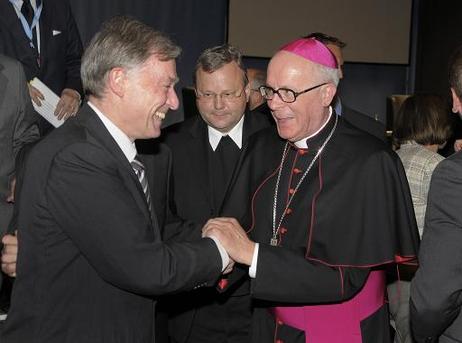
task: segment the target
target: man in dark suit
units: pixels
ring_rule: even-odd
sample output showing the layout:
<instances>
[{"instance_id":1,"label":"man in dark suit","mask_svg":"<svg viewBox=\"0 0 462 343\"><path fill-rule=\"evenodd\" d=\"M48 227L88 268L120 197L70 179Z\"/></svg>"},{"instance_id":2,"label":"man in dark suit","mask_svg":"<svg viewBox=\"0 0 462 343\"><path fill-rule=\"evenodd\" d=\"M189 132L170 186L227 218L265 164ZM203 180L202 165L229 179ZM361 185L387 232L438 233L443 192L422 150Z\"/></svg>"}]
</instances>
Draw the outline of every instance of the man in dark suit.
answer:
<instances>
[{"instance_id":1,"label":"man in dark suit","mask_svg":"<svg viewBox=\"0 0 462 343\"><path fill-rule=\"evenodd\" d=\"M22 65L18 62L0 54L0 133L1 131L0 149L2 152L0 155L0 233L5 233L12 215L13 208L12 204L13 200L12 184L14 184L16 165L21 159L22 148L26 145L35 141L39 138L38 129L36 123L37 119L33 112Z\"/></svg>"},{"instance_id":2,"label":"man in dark suit","mask_svg":"<svg viewBox=\"0 0 462 343\"><path fill-rule=\"evenodd\" d=\"M462 341L462 317L460 313L462 305L462 248L462 213L460 209L462 198L462 153L458 152L439 163L433 173L429 191L423 235L419 255L419 267L411 284L411 298L410 305L411 325L414 336L415 342L436 342L445 343ZM453 55L449 73L453 103L452 112L462 114L462 46Z\"/></svg>"},{"instance_id":3,"label":"man in dark suit","mask_svg":"<svg viewBox=\"0 0 462 343\"><path fill-rule=\"evenodd\" d=\"M16 176L23 159L25 147L39 138L38 128L36 124L37 119L33 111L30 98L28 93L27 86L23 69L20 63L10 58L0 54L0 152L0 235L2 236L8 230L13 213L14 195L14 190L16 182ZM0 312L5 312L8 305L8 294L3 286L0 273L0 288L2 288L2 294L0 302Z\"/></svg>"},{"instance_id":4,"label":"man in dark suit","mask_svg":"<svg viewBox=\"0 0 462 343\"><path fill-rule=\"evenodd\" d=\"M27 81L37 77L59 96L60 100L55 113L59 118L66 118L76 113L79 107L82 93L82 88L80 76L80 64L82 52L82 45L76 24L67 0L17 0L7 1L0 1L0 52L18 60L24 65ZM44 96L36 88L29 86L31 98L39 106ZM41 120L41 132L47 132L51 129L51 125Z\"/></svg>"},{"instance_id":5,"label":"man in dark suit","mask_svg":"<svg viewBox=\"0 0 462 343\"><path fill-rule=\"evenodd\" d=\"M177 215L197 223L204 223L209 219L220 215L226 193L233 175L240 172L239 159L249 137L254 133L271 125L268 115L256 112L250 113L246 109L250 93L250 88L239 50L232 46L222 45L205 50L198 59L194 74L194 84L196 95L196 104L201 116L194 117L172 128L166 136L166 142L172 150L173 160L174 209ZM192 293L188 293L175 298L176 308L172 309L170 301L168 306L171 313L170 326L170 334L173 342L203 343L208 342L248 342L250 319L250 301L248 283L243 283L229 292L220 295L215 289L205 289ZM166 238L176 234L182 236L182 232L175 232L168 224L164 232ZM241 198L241 203L244 207L251 199ZM195 233L199 238L201 234L199 227Z\"/></svg>"},{"instance_id":6,"label":"man in dark suit","mask_svg":"<svg viewBox=\"0 0 462 343\"><path fill-rule=\"evenodd\" d=\"M332 105L337 114L341 115L356 127L373 135L386 142L386 135L385 125L379 121L372 118L347 106L341 102L340 96L337 94L334 98ZM308 34L305 38L313 38L326 45L335 57L338 65L340 79L343 79L343 66L344 62L342 49L346 47L346 43L335 37L318 32Z\"/></svg>"},{"instance_id":7,"label":"man in dark suit","mask_svg":"<svg viewBox=\"0 0 462 343\"><path fill-rule=\"evenodd\" d=\"M227 255L214 240L204 239L189 243L163 243L160 238L160 228L168 199L167 185L170 156L164 146L151 162L138 156L134 143L134 139L159 137L162 120L168 110L177 108L178 100L174 87L177 80L175 59L181 51L166 36L135 20L118 17L107 22L89 45L82 63L83 82L90 99L78 116L69 120L34 147L27 160L24 187L26 197L21 197L19 213L19 257L11 308L1 336L2 342L152 342L156 296L213 284L228 263Z\"/></svg>"}]
</instances>

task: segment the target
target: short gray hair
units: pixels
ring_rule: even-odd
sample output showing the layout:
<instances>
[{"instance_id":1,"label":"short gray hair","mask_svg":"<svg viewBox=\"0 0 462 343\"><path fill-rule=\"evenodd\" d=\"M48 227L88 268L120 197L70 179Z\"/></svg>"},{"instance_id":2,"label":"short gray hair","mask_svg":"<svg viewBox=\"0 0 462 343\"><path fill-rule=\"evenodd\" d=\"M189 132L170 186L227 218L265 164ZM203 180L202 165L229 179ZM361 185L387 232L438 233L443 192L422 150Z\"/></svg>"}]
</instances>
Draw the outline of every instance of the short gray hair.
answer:
<instances>
[{"instance_id":1,"label":"short gray hair","mask_svg":"<svg viewBox=\"0 0 462 343\"><path fill-rule=\"evenodd\" d=\"M223 67L223 66L232 62L235 62L242 71L243 73L243 77L244 85L248 85L248 80L245 68L242 61L242 55L239 49L231 45L226 44L217 46L204 50L199 57L196 64L193 76L193 82L196 87L196 77L197 71L201 69L208 73L212 73L217 70Z\"/></svg>"},{"instance_id":2,"label":"short gray hair","mask_svg":"<svg viewBox=\"0 0 462 343\"><path fill-rule=\"evenodd\" d=\"M114 68L119 67L131 69L142 64L152 55L156 55L162 61L166 61L175 59L181 54L181 49L176 45L164 34L133 18L122 16L117 16L104 23L102 29L94 36L86 50L82 59L81 74L84 89L86 93L100 98L104 93L108 73Z\"/></svg>"},{"instance_id":3,"label":"short gray hair","mask_svg":"<svg viewBox=\"0 0 462 343\"><path fill-rule=\"evenodd\" d=\"M338 86L340 78L339 79L339 74L338 69L336 69L325 66L318 64L316 64L316 69L319 73L323 79L323 81L329 82L335 84L335 86Z\"/></svg>"}]
</instances>

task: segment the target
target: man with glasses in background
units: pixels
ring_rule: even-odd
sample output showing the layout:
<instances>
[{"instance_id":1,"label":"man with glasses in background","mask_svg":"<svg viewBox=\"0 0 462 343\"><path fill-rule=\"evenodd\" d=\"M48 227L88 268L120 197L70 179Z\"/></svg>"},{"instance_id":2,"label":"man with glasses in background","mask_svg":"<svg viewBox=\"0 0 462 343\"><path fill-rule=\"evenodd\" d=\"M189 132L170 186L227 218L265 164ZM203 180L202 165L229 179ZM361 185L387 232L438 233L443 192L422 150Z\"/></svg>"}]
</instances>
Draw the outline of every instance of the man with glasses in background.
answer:
<instances>
[{"instance_id":1,"label":"man with glasses in background","mask_svg":"<svg viewBox=\"0 0 462 343\"><path fill-rule=\"evenodd\" d=\"M203 234L218 237L234 261L249 266L254 309L252 333L252 342L371 343L390 342L389 320L385 296L385 267L396 262L410 261L415 257L418 241L418 236L405 174L398 157L381 141L358 129L336 114L330 105L335 94L339 78L337 61L327 47L315 39L299 39L282 47L269 62L266 85L260 88L269 105L276 123L278 134L265 130L251 137L240 168L252 171L251 178L238 176L222 214L230 216L239 211L239 204L231 200L238 192L252 187L250 212L237 217L239 222L232 218L216 218L207 223ZM249 229L250 240L242 228Z\"/></svg>"},{"instance_id":2,"label":"man with glasses in background","mask_svg":"<svg viewBox=\"0 0 462 343\"><path fill-rule=\"evenodd\" d=\"M193 77L196 96L196 103L200 114L166 130L166 143L172 149L173 161L172 170L174 209L175 214L185 219L201 224L205 223L208 219L219 216L233 175L240 172L238 161L249 137L255 132L271 125L269 117L260 113L249 114L247 106L250 93L250 88L239 50L231 45L222 45L207 49L198 58ZM172 306L171 298L165 301L170 313L170 334L173 342L203 343L210 342L248 343L251 317L248 281L229 292L221 294L212 288L175 296L176 307ZM173 225L167 225L164 231L164 239L184 237L192 232L176 232ZM236 194L240 205L245 206L249 203L249 199L240 197ZM201 232L199 227L191 234L200 237ZM222 280L221 285L227 282Z\"/></svg>"}]
</instances>

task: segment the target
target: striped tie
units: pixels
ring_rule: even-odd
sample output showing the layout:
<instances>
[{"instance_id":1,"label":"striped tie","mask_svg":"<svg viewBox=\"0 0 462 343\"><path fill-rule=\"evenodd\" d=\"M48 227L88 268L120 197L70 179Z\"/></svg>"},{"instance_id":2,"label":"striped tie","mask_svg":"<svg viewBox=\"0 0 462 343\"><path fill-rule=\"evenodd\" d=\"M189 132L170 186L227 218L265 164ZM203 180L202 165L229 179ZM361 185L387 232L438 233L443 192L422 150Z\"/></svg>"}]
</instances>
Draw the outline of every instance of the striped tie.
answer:
<instances>
[{"instance_id":1,"label":"striped tie","mask_svg":"<svg viewBox=\"0 0 462 343\"><path fill-rule=\"evenodd\" d=\"M133 161L132 160L131 165L135 173L138 178L141 185L147 201L148 207L151 211L151 199L148 182L145 176L145 169L144 165L140 162L138 155L137 155Z\"/></svg>"}]
</instances>

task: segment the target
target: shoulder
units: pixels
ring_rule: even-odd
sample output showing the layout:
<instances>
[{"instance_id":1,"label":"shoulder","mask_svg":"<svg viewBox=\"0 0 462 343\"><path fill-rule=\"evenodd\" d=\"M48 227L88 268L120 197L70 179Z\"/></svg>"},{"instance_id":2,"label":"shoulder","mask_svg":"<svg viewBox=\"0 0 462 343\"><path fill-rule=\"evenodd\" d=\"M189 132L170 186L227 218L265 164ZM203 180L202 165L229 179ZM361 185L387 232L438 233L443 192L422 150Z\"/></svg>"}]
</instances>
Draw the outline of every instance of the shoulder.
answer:
<instances>
[{"instance_id":1,"label":"shoulder","mask_svg":"<svg viewBox=\"0 0 462 343\"><path fill-rule=\"evenodd\" d=\"M170 126L163 130L162 135L162 141L168 146L173 149L179 145L183 145L185 141L190 140L196 137L200 137L206 130L206 125L200 116L195 116L197 117L192 117L182 122L174 124Z\"/></svg>"},{"instance_id":2,"label":"shoulder","mask_svg":"<svg viewBox=\"0 0 462 343\"><path fill-rule=\"evenodd\" d=\"M0 67L3 68L20 68L21 65L20 62L14 59L2 54L0 54Z\"/></svg>"},{"instance_id":3,"label":"shoulder","mask_svg":"<svg viewBox=\"0 0 462 343\"><path fill-rule=\"evenodd\" d=\"M343 118L342 116L339 116L339 121L337 131L335 135L334 144L336 148L347 153L360 156L373 154L375 152L388 152L392 150L385 142L377 137L370 134L359 128Z\"/></svg>"},{"instance_id":4,"label":"shoulder","mask_svg":"<svg viewBox=\"0 0 462 343\"><path fill-rule=\"evenodd\" d=\"M345 119L358 128L382 140L386 139L385 138L385 130L386 132L385 126L382 122L378 121L367 115L351 108L347 106L343 106L342 115Z\"/></svg>"},{"instance_id":5,"label":"shoulder","mask_svg":"<svg viewBox=\"0 0 462 343\"><path fill-rule=\"evenodd\" d=\"M5 76L8 80L13 80L18 79L18 76L24 73L23 69L22 64L18 61L2 54L0 54L0 73Z\"/></svg>"},{"instance_id":6,"label":"shoulder","mask_svg":"<svg viewBox=\"0 0 462 343\"><path fill-rule=\"evenodd\" d=\"M458 183L462 181L462 153L458 152L441 161L436 167L433 173L433 179L441 179L450 180Z\"/></svg>"}]
</instances>

